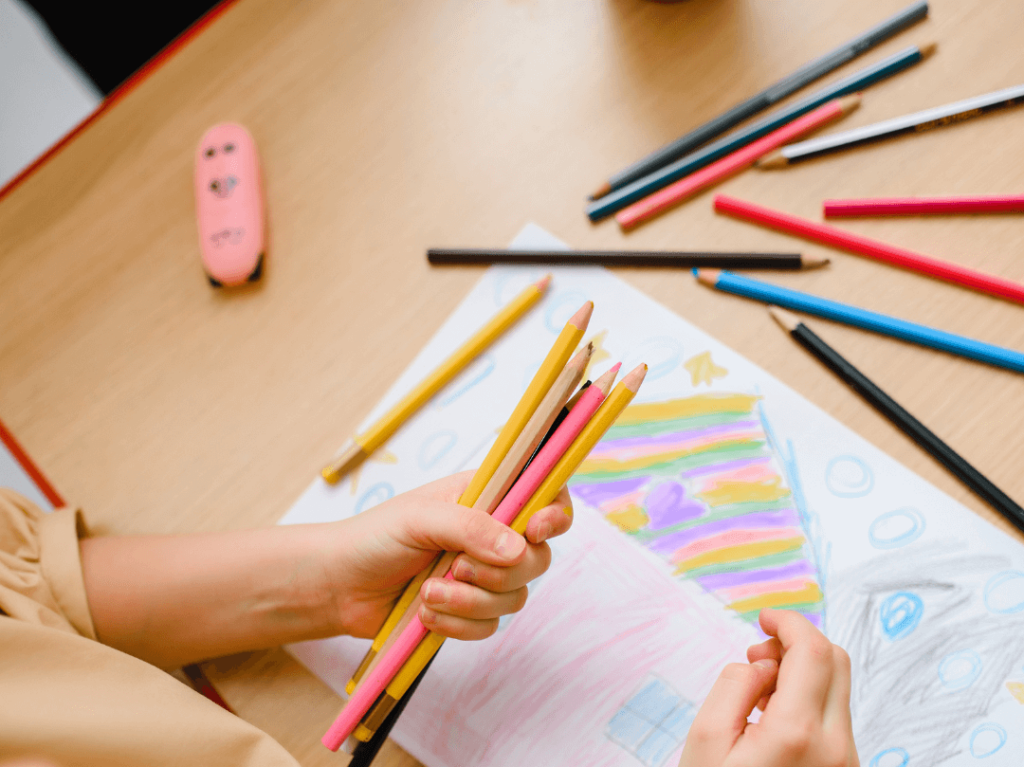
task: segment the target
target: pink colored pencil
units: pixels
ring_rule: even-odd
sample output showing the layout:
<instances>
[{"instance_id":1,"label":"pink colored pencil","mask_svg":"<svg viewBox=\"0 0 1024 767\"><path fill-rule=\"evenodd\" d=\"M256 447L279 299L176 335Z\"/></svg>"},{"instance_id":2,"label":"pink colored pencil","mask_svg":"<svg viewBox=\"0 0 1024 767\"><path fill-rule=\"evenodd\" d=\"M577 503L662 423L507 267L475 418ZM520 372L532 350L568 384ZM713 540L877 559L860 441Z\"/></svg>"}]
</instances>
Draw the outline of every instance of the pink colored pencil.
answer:
<instances>
[{"instance_id":1,"label":"pink colored pencil","mask_svg":"<svg viewBox=\"0 0 1024 767\"><path fill-rule=\"evenodd\" d=\"M618 363L587 389L554 434L492 514L494 518L506 525L510 524L548 474L604 401L620 366ZM336 751L355 729L365 714L429 632L417 614L406 627L392 647L362 681L322 739L322 743L332 751ZM453 579L450 569L444 578Z\"/></svg>"},{"instance_id":2,"label":"pink colored pencil","mask_svg":"<svg viewBox=\"0 0 1024 767\"><path fill-rule=\"evenodd\" d=\"M1020 303L1024 303L1024 285L1016 282L865 237L825 224L821 224L725 195L719 194L714 199L715 212L723 213L764 226L860 255Z\"/></svg>"},{"instance_id":3,"label":"pink colored pencil","mask_svg":"<svg viewBox=\"0 0 1024 767\"><path fill-rule=\"evenodd\" d=\"M750 166L762 156L810 132L844 116L855 109L859 105L861 98L859 93L833 100L702 169L642 199L619 212L615 218L622 229L630 229L693 196L711 186Z\"/></svg>"},{"instance_id":4,"label":"pink colored pencil","mask_svg":"<svg viewBox=\"0 0 1024 767\"><path fill-rule=\"evenodd\" d=\"M925 215L1024 212L1024 195L999 195L997 196L965 196L961 197L834 199L824 201L824 218L872 216Z\"/></svg>"}]
</instances>

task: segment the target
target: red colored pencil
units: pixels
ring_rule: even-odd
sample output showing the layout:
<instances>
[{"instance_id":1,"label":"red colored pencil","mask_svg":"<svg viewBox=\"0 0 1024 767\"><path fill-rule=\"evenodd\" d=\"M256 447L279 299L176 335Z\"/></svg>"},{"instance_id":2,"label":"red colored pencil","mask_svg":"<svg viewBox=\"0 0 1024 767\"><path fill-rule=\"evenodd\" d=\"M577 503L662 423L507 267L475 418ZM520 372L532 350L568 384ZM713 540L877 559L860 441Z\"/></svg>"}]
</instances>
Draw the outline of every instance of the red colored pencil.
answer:
<instances>
[{"instance_id":1,"label":"red colored pencil","mask_svg":"<svg viewBox=\"0 0 1024 767\"><path fill-rule=\"evenodd\" d=\"M665 187L622 210L614 217L622 229L630 229L693 196L711 186L750 166L762 156L804 135L844 116L857 108L861 100L860 94L835 99L704 168Z\"/></svg>"},{"instance_id":2,"label":"red colored pencil","mask_svg":"<svg viewBox=\"0 0 1024 767\"><path fill-rule=\"evenodd\" d=\"M856 254L861 255L1017 302L1024 303L1024 285L1012 281L861 236L824 224L820 224L724 195L717 195L713 203L716 211Z\"/></svg>"},{"instance_id":3,"label":"red colored pencil","mask_svg":"<svg viewBox=\"0 0 1024 767\"><path fill-rule=\"evenodd\" d=\"M970 196L960 197L837 199L824 201L824 214L825 218L872 216L926 215L937 214L1024 212L1024 195L999 195L997 196Z\"/></svg>"}]
</instances>

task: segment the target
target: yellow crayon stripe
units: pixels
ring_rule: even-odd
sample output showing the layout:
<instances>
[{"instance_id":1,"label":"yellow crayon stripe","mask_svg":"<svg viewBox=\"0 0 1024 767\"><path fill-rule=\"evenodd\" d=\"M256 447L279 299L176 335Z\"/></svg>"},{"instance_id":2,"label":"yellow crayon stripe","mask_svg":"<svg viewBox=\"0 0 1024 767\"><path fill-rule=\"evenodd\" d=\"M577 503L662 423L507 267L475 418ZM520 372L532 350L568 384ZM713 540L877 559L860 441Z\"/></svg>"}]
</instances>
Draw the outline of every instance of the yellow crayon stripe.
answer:
<instances>
[{"instance_id":1,"label":"yellow crayon stripe","mask_svg":"<svg viewBox=\"0 0 1024 767\"><path fill-rule=\"evenodd\" d=\"M755 404L762 397L757 395L729 394L708 394L665 402L642 404L630 407L616 423L620 426L625 426L660 421L671 420L723 412L750 412Z\"/></svg>"},{"instance_id":2,"label":"yellow crayon stripe","mask_svg":"<svg viewBox=\"0 0 1024 767\"><path fill-rule=\"evenodd\" d=\"M729 608L740 613L744 613L769 608L800 604L813 604L822 601L823 595L816 583L808 583L803 589L796 591L784 591L768 593L736 601L728 604Z\"/></svg>"},{"instance_id":3,"label":"yellow crayon stripe","mask_svg":"<svg viewBox=\"0 0 1024 767\"><path fill-rule=\"evenodd\" d=\"M679 563L676 568L676 574L682 574L686 572L710 565L737 562L799 549L806 542L802 535L797 537L734 545L724 547L697 555Z\"/></svg>"}]
</instances>

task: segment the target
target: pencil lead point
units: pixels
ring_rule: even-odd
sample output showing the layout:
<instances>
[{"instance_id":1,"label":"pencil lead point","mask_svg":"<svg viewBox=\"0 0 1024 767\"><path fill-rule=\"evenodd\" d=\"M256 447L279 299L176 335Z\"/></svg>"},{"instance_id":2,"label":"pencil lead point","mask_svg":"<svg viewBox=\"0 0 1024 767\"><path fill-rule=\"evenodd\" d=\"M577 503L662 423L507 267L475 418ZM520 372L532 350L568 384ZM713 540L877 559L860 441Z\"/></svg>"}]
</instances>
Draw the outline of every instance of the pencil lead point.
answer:
<instances>
[{"instance_id":1,"label":"pencil lead point","mask_svg":"<svg viewBox=\"0 0 1024 767\"><path fill-rule=\"evenodd\" d=\"M930 57L937 49L937 42L933 41L919 46L920 57L923 59Z\"/></svg>"},{"instance_id":2,"label":"pencil lead point","mask_svg":"<svg viewBox=\"0 0 1024 767\"><path fill-rule=\"evenodd\" d=\"M715 288L722 270L718 269L704 268L697 269L696 267L694 270L697 280L704 284Z\"/></svg>"},{"instance_id":3,"label":"pencil lead point","mask_svg":"<svg viewBox=\"0 0 1024 767\"><path fill-rule=\"evenodd\" d=\"M595 380L592 385L596 387L602 392L607 395L615 379L617 373L622 363L618 363L611 368Z\"/></svg>"},{"instance_id":4,"label":"pencil lead point","mask_svg":"<svg viewBox=\"0 0 1024 767\"><path fill-rule=\"evenodd\" d=\"M543 277L535 283L535 287L541 292L545 292L549 285L552 279L552 275L549 273Z\"/></svg>"},{"instance_id":5,"label":"pencil lead point","mask_svg":"<svg viewBox=\"0 0 1024 767\"><path fill-rule=\"evenodd\" d=\"M780 168L788 165L788 160L780 149L773 152L761 158L755 162L755 167L762 170L767 170Z\"/></svg>"},{"instance_id":6,"label":"pencil lead point","mask_svg":"<svg viewBox=\"0 0 1024 767\"><path fill-rule=\"evenodd\" d=\"M788 332L794 331L801 322L800 318L794 314L777 306L769 305L767 308L771 316L782 328Z\"/></svg>"},{"instance_id":7,"label":"pencil lead point","mask_svg":"<svg viewBox=\"0 0 1024 767\"><path fill-rule=\"evenodd\" d=\"M593 301L588 301L569 319L569 324L573 325L581 331L585 331L589 324L594 307Z\"/></svg>"},{"instance_id":8,"label":"pencil lead point","mask_svg":"<svg viewBox=\"0 0 1024 767\"><path fill-rule=\"evenodd\" d=\"M648 371L648 365L642 362L622 379L622 385L635 394L645 378Z\"/></svg>"},{"instance_id":9,"label":"pencil lead point","mask_svg":"<svg viewBox=\"0 0 1024 767\"><path fill-rule=\"evenodd\" d=\"M841 98L840 100L841 115L843 116L847 115L858 108L862 102L862 94L859 92Z\"/></svg>"},{"instance_id":10,"label":"pencil lead point","mask_svg":"<svg viewBox=\"0 0 1024 767\"><path fill-rule=\"evenodd\" d=\"M820 268L830 264L830 259L826 257L812 256L801 256L801 264L803 269L811 269Z\"/></svg>"},{"instance_id":11,"label":"pencil lead point","mask_svg":"<svg viewBox=\"0 0 1024 767\"><path fill-rule=\"evenodd\" d=\"M611 191L611 187L609 183L605 182L596 190L589 196L589 200L593 201L598 199L606 195Z\"/></svg>"}]
</instances>

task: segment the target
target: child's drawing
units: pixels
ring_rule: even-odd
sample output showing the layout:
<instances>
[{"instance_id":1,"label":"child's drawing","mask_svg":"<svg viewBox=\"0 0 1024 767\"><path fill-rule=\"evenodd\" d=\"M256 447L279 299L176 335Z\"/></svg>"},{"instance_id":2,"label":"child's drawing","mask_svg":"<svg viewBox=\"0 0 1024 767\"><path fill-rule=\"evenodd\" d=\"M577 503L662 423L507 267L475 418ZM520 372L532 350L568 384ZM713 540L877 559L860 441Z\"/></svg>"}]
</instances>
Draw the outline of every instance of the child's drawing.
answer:
<instances>
[{"instance_id":1,"label":"child's drawing","mask_svg":"<svg viewBox=\"0 0 1024 767\"><path fill-rule=\"evenodd\" d=\"M436 478L479 464L565 318L586 299L594 300L595 355L587 377L594 378L615 361L652 366L640 395L571 482L577 514L571 533L553 541L553 568L532 586L528 605L484 642L446 642L394 732L394 739L428 767L546 765L665 766L675 762L694 714L724 663L744 660L745 647L761 638L753 621L761 606L799 609L851 653L853 720L862 765L868 767L1020 767L1024 762L1024 549L740 355L600 268L555 268L552 293L387 442L388 464L372 458L337 487L316 480L283 521L291 523L342 519ZM370 414L367 423L383 413L500 306L547 270L506 267L490 269ZM368 643L343 637L290 648L298 658L340 693ZM561 244L534 226L517 243L550 249Z\"/></svg>"},{"instance_id":2,"label":"child's drawing","mask_svg":"<svg viewBox=\"0 0 1024 767\"><path fill-rule=\"evenodd\" d=\"M757 410L758 396L730 393L716 393L632 406L625 413L580 468L570 486L574 495L600 510L606 519L640 544L669 562L678 577L694 580L749 622L756 622L758 612L766 606L798 610L820 627L823 598L813 554L801 525L801 516L792 494L775 461Z\"/></svg>"}]
</instances>

